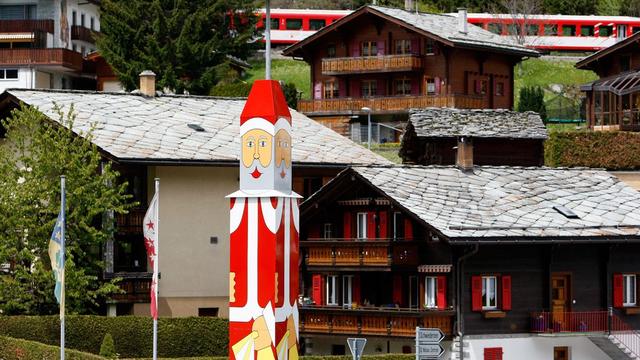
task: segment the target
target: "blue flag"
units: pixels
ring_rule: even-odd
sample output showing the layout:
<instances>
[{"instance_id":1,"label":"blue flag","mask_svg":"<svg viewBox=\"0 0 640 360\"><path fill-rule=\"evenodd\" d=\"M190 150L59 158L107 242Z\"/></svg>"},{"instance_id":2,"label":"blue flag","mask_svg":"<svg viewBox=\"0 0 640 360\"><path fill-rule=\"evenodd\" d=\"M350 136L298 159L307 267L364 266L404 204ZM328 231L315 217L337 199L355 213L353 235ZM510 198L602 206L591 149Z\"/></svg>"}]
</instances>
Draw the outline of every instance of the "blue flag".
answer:
<instances>
[{"instance_id":1,"label":"blue flag","mask_svg":"<svg viewBox=\"0 0 640 360\"><path fill-rule=\"evenodd\" d=\"M64 263L65 259L64 252L64 245L63 230L64 224L63 215L62 211L58 216L49 244L48 252L50 257L52 270L54 274L56 282L55 289L55 296L60 306L62 317L64 306Z\"/></svg>"}]
</instances>

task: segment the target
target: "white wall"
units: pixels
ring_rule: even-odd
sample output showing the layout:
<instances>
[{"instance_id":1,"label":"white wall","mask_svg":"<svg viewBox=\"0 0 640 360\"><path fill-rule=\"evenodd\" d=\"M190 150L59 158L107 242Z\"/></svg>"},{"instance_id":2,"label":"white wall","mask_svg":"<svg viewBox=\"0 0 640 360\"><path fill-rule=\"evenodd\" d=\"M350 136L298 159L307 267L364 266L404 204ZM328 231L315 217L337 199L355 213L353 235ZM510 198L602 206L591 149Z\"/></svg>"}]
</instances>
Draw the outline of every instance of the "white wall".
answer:
<instances>
[{"instance_id":1,"label":"white wall","mask_svg":"<svg viewBox=\"0 0 640 360\"><path fill-rule=\"evenodd\" d=\"M5 89L12 88L32 88L35 81L33 77L34 73L34 70L29 68L18 68L18 79L14 79L8 80L0 79L0 93L4 92ZM8 69L16 69L16 67L6 67ZM4 69L5 67L0 67Z\"/></svg>"},{"instance_id":2,"label":"white wall","mask_svg":"<svg viewBox=\"0 0 640 360\"><path fill-rule=\"evenodd\" d=\"M345 335L341 336L315 335L305 337L306 351L304 355L326 355L331 354L333 345L344 345L346 354L350 354L347 344L347 338L352 337L362 337L367 338L367 343L364 350L364 354L369 355L392 353L402 353L403 347L409 346L413 354L415 354L415 339L411 338L387 338L362 335L354 336L349 336ZM448 358L447 354L451 346L451 341L443 341L440 345L447 351L440 359Z\"/></svg>"}]
</instances>

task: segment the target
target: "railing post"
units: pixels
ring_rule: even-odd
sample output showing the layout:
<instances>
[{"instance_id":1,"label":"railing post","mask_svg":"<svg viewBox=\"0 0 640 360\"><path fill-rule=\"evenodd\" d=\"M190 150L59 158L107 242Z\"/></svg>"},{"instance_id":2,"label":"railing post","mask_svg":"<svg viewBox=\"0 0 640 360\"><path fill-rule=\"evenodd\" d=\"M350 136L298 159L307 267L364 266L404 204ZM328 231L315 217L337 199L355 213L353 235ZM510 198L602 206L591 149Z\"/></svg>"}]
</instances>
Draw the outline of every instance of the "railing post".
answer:
<instances>
[{"instance_id":1,"label":"railing post","mask_svg":"<svg viewBox=\"0 0 640 360\"><path fill-rule=\"evenodd\" d=\"M607 323L608 331L608 335L611 335L612 322L613 318L613 307L609 307L608 310L608 325Z\"/></svg>"}]
</instances>

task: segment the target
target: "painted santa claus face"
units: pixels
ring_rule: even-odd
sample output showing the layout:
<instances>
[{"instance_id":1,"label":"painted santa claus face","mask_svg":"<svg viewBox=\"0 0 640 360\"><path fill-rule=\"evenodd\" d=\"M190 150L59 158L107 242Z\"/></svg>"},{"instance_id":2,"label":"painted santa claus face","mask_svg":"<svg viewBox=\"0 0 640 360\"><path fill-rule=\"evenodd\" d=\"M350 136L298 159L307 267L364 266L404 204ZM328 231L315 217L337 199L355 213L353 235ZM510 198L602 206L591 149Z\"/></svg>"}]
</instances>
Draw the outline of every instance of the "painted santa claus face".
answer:
<instances>
[{"instance_id":1,"label":"painted santa claus face","mask_svg":"<svg viewBox=\"0 0 640 360\"><path fill-rule=\"evenodd\" d=\"M275 152L274 156L275 160L275 189L285 192L290 192L291 186L291 166L292 162L291 155L292 150L290 133L291 129L291 125L289 121L281 117L276 124L276 131L274 139L275 145Z\"/></svg>"}]
</instances>

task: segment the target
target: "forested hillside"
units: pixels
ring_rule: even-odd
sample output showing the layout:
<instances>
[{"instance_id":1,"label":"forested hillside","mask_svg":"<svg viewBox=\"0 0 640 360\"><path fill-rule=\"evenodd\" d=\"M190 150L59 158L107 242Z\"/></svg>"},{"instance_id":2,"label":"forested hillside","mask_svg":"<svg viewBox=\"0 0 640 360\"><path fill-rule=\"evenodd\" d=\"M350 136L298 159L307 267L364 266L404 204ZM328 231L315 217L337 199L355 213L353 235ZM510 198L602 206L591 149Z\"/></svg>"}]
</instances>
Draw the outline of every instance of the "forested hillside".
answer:
<instances>
[{"instance_id":1,"label":"forested hillside","mask_svg":"<svg viewBox=\"0 0 640 360\"><path fill-rule=\"evenodd\" d=\"M536 2L539 13L553 14L602 15L617 15L640 16L640 0L515 0L515 1ZM418 0L421 11L438 12L454 12L459 7L465 7L471 12L487 12L491 13L502 12L507 12L505 5L508 2L513 4L514 0ZM365 4L370 4L372 0L272 0L271 4L272 8L305 8L328 9L355 9ZM378 0L377 4L386 6L399 7L404 7L404 0Z\"/></svg>"}]
</instances>

